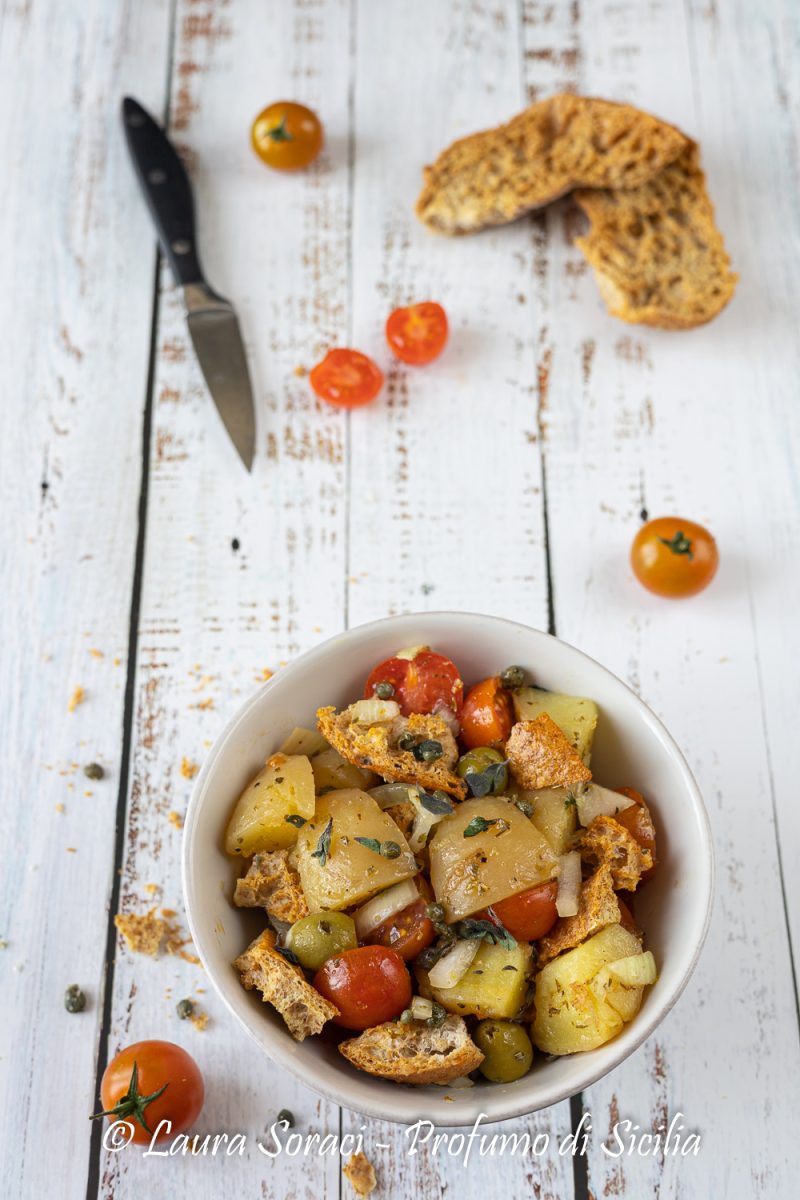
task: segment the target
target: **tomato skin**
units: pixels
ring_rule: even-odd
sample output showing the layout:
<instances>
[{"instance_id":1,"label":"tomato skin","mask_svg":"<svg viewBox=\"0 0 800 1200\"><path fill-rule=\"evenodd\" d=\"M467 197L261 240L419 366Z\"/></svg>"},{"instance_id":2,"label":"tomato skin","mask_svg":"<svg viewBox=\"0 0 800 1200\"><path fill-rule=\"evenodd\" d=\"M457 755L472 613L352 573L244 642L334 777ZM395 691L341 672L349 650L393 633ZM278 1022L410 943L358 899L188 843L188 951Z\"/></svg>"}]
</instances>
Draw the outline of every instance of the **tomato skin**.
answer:
<instances>
[{"instance_id":1,"label":"tomato skin","mask_svg":"<svg viewBox=\"0 0 800 1200\"><path fill-rule=\"evenodd\" d=\"M380 945L392 949L405 961L410 961L435 940L436 931L431 920L427 915L427 905L433 901L433 892L426 880L421 875L415 881L421 894L417 900L376 927L366 938L367 943Z\"/></svg>"},{"instance_id":2,"label":"tomato skin","mask_svg":"<svg viewBox=\"0 0 800 1200\"><path fill-rule=\"evenodd\" d=\"M446 706L458 714L463 700L463 684L456 666L446 657L426 649L419 652L413 660L392 657L375 667L366 681L364 693L365 698L373 697L376 685L382 682L390 682L395 689L393 698L399 704L403 715L433 713L438 706Z\"/></svg>"},{"instance_id":3,"label":"tomato skin","mask_svg":"<svg viewBox=\"0 0 800 1200\"><path fill-rule=\"evenodd\" d=\"M641 793L632 788L622 787L614 790L633 800L635 804L617 813L614 819L624 826L642 848L650 851L653 858L653 866L642 874L641 879L644 882L654 874L657 863L655 826L649 809Z\"/></svg>"},{"instance_id":4,"label":"tomato skin","mask_svg":"<svg viewBox=\"0 0 800 1200\"><path fill-rule=\"evenodd\" d=\"M201 1112L204 1100L204 1083L199 1069L193 1058L178 1045L167 1041L149 1040L134 1043L120 1051L107 1066L101 1081L101 1098L104 1111L111 1109L128 1091L135 1062L138 1070L138 1090L143 1096L156 1091L165 1083L169 1083L166 1090L146 1107L145 1117L151 1133L147 1132L136 1119L128 1118L122 1123L133 1128L132 1141L137 1144L149 1144L160 1122L165 1120L171 1122L171 1128L160 1133L155 1141L160 1142L172 1138L191 1127Z\"/></svg>"},{"instance_id":5,"label":"tomato skin","mask_svg":"<svg viewBox=\"0 0 800 1200\"><path fill-rule=\"evenodd\" d=\"M547 935L550 931L558 918L555 900L558 889L557 881L553 880L536 886L492 905L492 911L501 924L519 941L534 941ZM485 915L491 920L491 912Z\"/></svg>"},{"instance_id":6,"label":"tomato skin","mask_svg":"<svg viewBox=\"0 0 800 1200\"><path fill-rule=\"evenodd\" d=\"M632 911L627 902L621 897L619 893L615 893L620 912L620 923L623 928L641 938L641 932L638 928Z\"/></svg>"},{"instance_id":7,"label":"tomato skin","mask_svg":"<svg viewBox=\"0 0 800 1200\"><path fill-rule=\"evenodd\" d=\"M308 375L313 392L322 400L335 406L351 409L365 405L375 399L383 387L384 377L379 367L367 356L358 351L347 348L335 348L328 351L324 359L314 366Z\"/></svg>"},{"instance_id":8,"label":"tomato skin","mask_svg":"<svg viewBox=\"0 0 800 1200\"><path fill-rule=\"evenodd\" d=\"M681 598L695 595L708 586L717 571L719 556L715 540L708 530L696 523L679 517L664 517L651 520L641 527L633 541L630 556L631 566L636 577L643 586L655 594L669 598Z\"/></svg>"},{"instance_id":9,"label":"tomato skin","mask_svg":"<svg viewBox=\"0 0 800 1200\"><path fill-rule=\"evenodd\" d=\"M386 335L387 341L394 354L402 361L411 365L424 365L432 361L442 353L448 339L448 325L446 313L442 306L434 302L422 302L406 307L398 308L391 313L386 324Z\"/></svg>"},{"instance_id":10,"label":"tomato skin","mask_svg":"<svg viewBox=\"0 0 800 1200\"><path fill-rule=\"evenodd\" d=\"M303 105L288 101L279 101L264 108L254 120L251 129L251 144L256 154L266 165L278 170L295 170L308 166L320 153L323 143L323 129L318 117L312 110Z\"/></svg>"},{"instance_id":11,"label":"tomato skin","mask_svg":"<svg viewBox=\"0 0 800 1200\"><path fill-rule=\"evenodd\" d=\"M340 1015L333 1020L343 1028L359 1031L396 1018L410 1003L412 992L411 980L403 959L392 949L370 944L346 951L327 960L314 977L313 986L339 1010Z\"/></svg>"},{"instance_id":12,"label":"tomato skin","mask_svg":"<svg viewBox=\"0 0 800 1200\"><path fill-rule=\"evenodd\" d=\"M460 717L461 729L459 737L468 750L482 746L497 747L506 741L510 733L514 720L513 704L510 693L503 688L498 677L490 677L473 686L467 694Z\"/></svg>"}]
</instances>

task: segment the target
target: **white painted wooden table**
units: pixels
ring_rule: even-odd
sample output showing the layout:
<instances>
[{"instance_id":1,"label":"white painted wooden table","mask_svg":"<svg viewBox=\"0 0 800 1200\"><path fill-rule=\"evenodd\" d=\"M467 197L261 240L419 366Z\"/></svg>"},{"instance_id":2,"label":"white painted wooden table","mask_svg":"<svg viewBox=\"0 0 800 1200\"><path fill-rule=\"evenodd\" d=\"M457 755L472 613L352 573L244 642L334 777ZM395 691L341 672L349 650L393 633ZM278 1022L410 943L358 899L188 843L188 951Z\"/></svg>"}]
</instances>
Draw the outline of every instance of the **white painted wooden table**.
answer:
<instances>
[{"instance_id":1,"label":"white painted wooden table","mask_svg":"<svg viewBox=\"0 0 800 1200\"><path fill-rule=\"evenodd\" d=\"M162 1159L104 1152L88 1121L102 1065L120 1044L152 1035L180 1041L200 1060L208 1085L202 1129L262 1133L283 1105L293 1109L301 1132L364 1129L385 1197L787 1197L797 1194L798 1010L792 951L800 932L800 814L796 782L800 496L798 131L800 8L790 1L522 0L140 0L4 1L0 7L2 559L2 701L0 1134L3 1196L134 1197L337 1197L350 1192L335 1158ZM714 822L719 880L712 930L699 969L678 1007L639 1052L586 1094L513 1127L564 1136L585 1108L596 1126L585 1158L450 1160L444 1154L407 1156L403 1132L327 1105L258 1058L190 962L134 958L116 942L113 913L155 904L181 912L179 815L191 790L180 760L199 762L227 716L270 670L339 629L393 612L446 607L497 613L557 632L622 675L668 723L696 771ZM569 207L458 243L429 236L412 217L421 165L453 138L511 115L528 100L565 88L631 101L670 119L700 140L719 219L742 281L733 304L713 325L689 334L655 333L611 320L572 238L576 219ZM254 476L247 478L226 440L190 352L177 293L158 261L152 230L125 155L117 109L127 91L163 116L193 169L208 277L240 310L257 394L259 433ZM713 588L686 604L658 602L633 583L625 556L642 511L691 515L715 530L723 560ZM328 148L310 172L284 178L264 170L248 148L248 123L263 104L283 96L307 101L324 119ZM336 343L361 347L387 367L387 388L376 405L350 415L317 405L298 372ZM452 344L439 363L419 373L388 362L381 326L392 305L430 296L451 314ZM648 1130L679 1111L703 1139L697 1158L607 1158L600 1145L617 1114ZM175 1000L195 994L211 1020L202 1034L175 1017ZM64 1013L62 991L78 980L90 997L83 1017ZM79 767L97 758L107 779L90 784ZM67 711L77 685L85 703Z\"/></svg>"}]
</instances>

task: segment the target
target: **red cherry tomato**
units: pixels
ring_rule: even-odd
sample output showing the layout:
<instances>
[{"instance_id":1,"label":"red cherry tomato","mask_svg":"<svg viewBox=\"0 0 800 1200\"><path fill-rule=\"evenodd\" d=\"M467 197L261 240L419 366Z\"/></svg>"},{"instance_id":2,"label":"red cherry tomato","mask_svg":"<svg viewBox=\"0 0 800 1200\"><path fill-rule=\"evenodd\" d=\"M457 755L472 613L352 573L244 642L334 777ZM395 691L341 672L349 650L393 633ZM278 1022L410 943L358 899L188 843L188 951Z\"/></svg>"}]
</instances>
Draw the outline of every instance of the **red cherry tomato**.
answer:
<instances>
[{"instance_id":1,"label":"red cherry tomato","mask_svg":"<svg viewBox=\"0 0 800 1200\"><path fill-rule=\"evenodd\" d=\"M417 900L376 927L368 936L366 940L369 944L378 944L392 949L406 961L412 959L435 940L436 934L433 924L427 914L427 905L433 901L432 890L425 879L421 876L415 879L421 895Z\"/></svg>"},{"instance_id":2,"label":"red cherry tomato","mask_svg":"<svg viewBox=\"0 0 800 1200\"><path fill-rule=\"evenodd\" d=\"M490 920L493 913L501 924L519 941L534 941L545 936L550 932L558 917L555 901L559 884L554 880L536 886L492 905L492 912L485 914Z\"/></svg>"},{"instance_id":3,"label":"red cherry tomato","mask_svg":"<svg viewBox=\"0 0 800 1200\"><path fill-rule=\"evenodd\" d=\"M399 704L403 715L407 716L411 713L429 714L445 706L458 713L463 700L463 684L456 667L448 658L426 649L419 652L412 661L394 657L386 660L375 668L367 679L364 694L366 698L373 698L377 684L388 683L394 687L393 699Z\"/></svg>"},{"instance_id":4,"label":"red cherry tomato","mask_svg":"<svg viewBox=\"0 0 800 1200\"><path fill-rule=\"evenodd\" d=\"M642 881L649 879L653 874L657 863L655 826L648 807L641 793L631 788L624 787L615 789L636 803L615 815L615 819L626 828L640 846L651 852L653 859L653 866L643 873L641 877Z\"/></svg>"},{"instance_id":5,"label":"red cherry tomato","mask_svg":"<svg viewBox=\"0 0 800 1200\"><path fill-rule=\"evenodd\" d=\"M498 746L508 739L514 720L513 702L510 693L502 687L499 678L491 677L474 686L467 694L460 717L461 730L460 738L468 750L483 746Z\"/></svg>"},{"instance_id":6,"label":"red cherry tomato","mask_svg":"<svg viewBox=\"0 0 800 1200\"><path fill-rule=\"evenodd\" d=\"M644 587L658 595L670 598L688 597L702 591L712 581L718 566L719 556L715 541L710 532L701 525L683 518L665 517L651 520L641 527L633 541L630 556L631 566L638 580Z\"/></svg>"},{"instance_id":7,"label":"red cherry tomato","mask_svg":"<svg viewBox=\"0 0 800 1200\"><path fill-rule=\"evenodd\" d=\"M132 1141L139 1144L149 1143L161 1121L170 1121L171 1128L162 1130L156 1138L159 1142L185 1131L193 1125L202 1110L204 1098L204 1086L201 1073L193 1058L178 1045L167 1041L150 1040L135 1043L121 1050L106 1067L101 1084L101 1096L104 1114L125 1124L133 1130Z\"/></svg>"},{"instance_id":8,"label":"red cherry tomato","mask_svg":"<svg viewBox=\"0 0 800 1200\"><path fill-rule=\"evenodd\" d=\"M398 358L411 365L424 365L438 357L444 348L448 337L448 324L445 310L436 302L423 302L394 310L387 320L386 335L389 346Z\"/></svg>"},{"instance_id":9,"label":"red cherry tomato","mask_svg":"<svg viewBox=\"0 0 800 1200\"><path fill-rule=\"evenodd\" d=\"M314 977L313 984L317 991L338 1008L340 1014L334 1021L345 1028L360 1031L397 1017L410 1003L412 992L410 976L403 960L396 951L380 946L370 945L348 950L327 960Z\"/></svg>"},{"instance_id":10,"label":"red cherry tomato","mask_svg":"<svg viewBox=\"0 0 800 1200\"><path fill-rule=\"evenodd\" d=\"M345 348L337 348L329 351L323 360L311 370L309 378L312 389L319 398L333 405L348 408L360 407L374 400L383 386L384 378L382 371L370 358L358 351Z\"/></svg>"}]
</instances>

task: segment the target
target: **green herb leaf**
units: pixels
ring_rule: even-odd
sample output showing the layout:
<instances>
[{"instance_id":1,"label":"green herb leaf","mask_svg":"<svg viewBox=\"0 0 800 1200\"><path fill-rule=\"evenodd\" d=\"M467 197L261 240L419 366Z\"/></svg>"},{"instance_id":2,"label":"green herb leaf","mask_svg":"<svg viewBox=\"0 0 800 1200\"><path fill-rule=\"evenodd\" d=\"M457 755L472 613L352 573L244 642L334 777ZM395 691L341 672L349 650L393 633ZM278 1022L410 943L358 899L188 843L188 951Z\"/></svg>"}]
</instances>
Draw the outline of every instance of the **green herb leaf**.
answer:
<instances>
[{"instance_id":1,"label":"green herb leaf","mask_svg":"<svg viewBox=\"0 0 800 1200\"><path fill-rule=\"evenodd\" d=\"M463 838L473 837L488 830L492 826L498 823L498 819L487 819L481 816L475 816L463 830Z\"/></svg>"},{"instance_id":2,"label":"green herb leaf","mask_svg":"<svg viewBox=\"0 0 800 1200\"><path fill-rule=\"evenodd\" d=\"M355 837L355 841L364 846L368 849L377 854L381 854L381 844L376 838L360 837Z\"/></svg>"},{"instance_id":3,"label":"green herb leaf","mask_svg":"<svg viewBox=\"0 0 800 1200\"><path fill-rule=\"evenodd\" d=\"M306 819L299 814L289 814L285 816L285 821L289 823L297 828L301 828L306 823Z\"/></svg>"},{"instance_id":4,"label":"green herb leaf","mask_svg":"<svg viewBox=\"0 0 800 1200\"><path fill-rule=\"evenodd\" d=\"M575 807L577 804L577 798L571 790L565 798L564 803L565 807Z\"/></svg>"},{"instance_id":5,"label":"green herb leaf","mask_svg":"<svg viewBox=\"0 0 800 1200\"><path fill-rule=\"evenodd\" d=\"M319 859L321 866L325 866L330 856L331 844L331 837L333 825L333 818L331 816L317 842L316 848L311 857Z\"/></svg>"},{"instance_id":6,"label":"green herb leaf","mask_svg":"<svg viewBox=\"0 0 800 1200\"><path fill-rule=\"evenodd\" d=\"M455 807L444 791L437 790L432 793L425 792L422 788L418 787L417 790L421 806L430 813L436 815L446 815L451 814L455 811Z\"/></svg>"},{"instance_id":7,"label":"green herb leaf","mask_svg":"<svg viewBox=\"0 0 800 1200\"><path fill-rule=\"evenodd\" d=\"M514 949L517 945L517 941L495 916L494 920L467 918L457 923L456 930L459 937L469 939L479 938L490 944L502 945L508 950ZM493 911L490 906L488 912L494 917Z\"/></svg>"},{"instance_id":8,"label":"green herb leaf","mask_svg":"<svg viewBox=\"0 0 800 1200\"><path fill-rule=\"evenodd\" d=\"M482 772L468 771L464 778L472 797L481 798L493 792L501 791L507 778L507 759L500 762L489 764Z\"/></svg>"}]
</instances>

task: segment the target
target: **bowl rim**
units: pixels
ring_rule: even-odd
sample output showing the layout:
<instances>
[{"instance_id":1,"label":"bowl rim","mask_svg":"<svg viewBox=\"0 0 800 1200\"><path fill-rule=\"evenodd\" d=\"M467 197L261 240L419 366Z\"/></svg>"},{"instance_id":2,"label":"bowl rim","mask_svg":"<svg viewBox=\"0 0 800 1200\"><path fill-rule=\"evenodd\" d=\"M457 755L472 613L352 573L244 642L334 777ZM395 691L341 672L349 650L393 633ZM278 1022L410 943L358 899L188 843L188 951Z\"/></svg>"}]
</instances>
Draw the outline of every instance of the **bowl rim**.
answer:
<instances>
[{"instance_id":1,"label":"bowl rim","mask_svg":"<svg viewBox=\"0 0 800 1200\"><path fill-rule=\"evenodd\" d=\"M638 1020L634 1038L595 1070L588 1071L577 1088L559 1086L540 1103L523 1098L500 1106L500 1114L487 1114L480 1103L452 1105L455 1111L447 1114L447 1127L463 1127L481 1119L501 1121L520 1117L551 1107L590 1087L632 1055L651 1035L673 1009L685 989L697 965L708 934L713 908L716 872L714 848L710 820L699 787L681 749L662 721L631 687L592 656L552 634L500 616L457 610L435 610L399 614L366 622L335 634L298 656L269 679L236 709L212 744L193 787L185 816L181 861L182 890L188 927L200 960L215 991L228 1010L273 1063L285 1069L316 1094L337 1105L364 1115L398 1124L410 1124L403 1113L393 1112L381 1099L377 1088L375 1104L358 1103L358 1107L347 1104L347 1097L317 1079L310 1067L285 1047L282 1037L275 1036L268 1023L260 1033L234 1008L209 963L200 929L194 918L195 885L192 864L199 813L210 777L227 743L235 736L239 727L270 692L277 689L301 667L329 653L336 644L343 652L350 637L390 628L402 622L484 622L560 644L629 694L651 732L663 742L683 777L694 808L705 853L705 910L699 935L692 954L671 994L647 1020ZM347 1093L347 1077L342 1073L342 1092ZM621 1039L615 1038L606 1045L612 1047Z\"/></svg>"}]
</instances>

